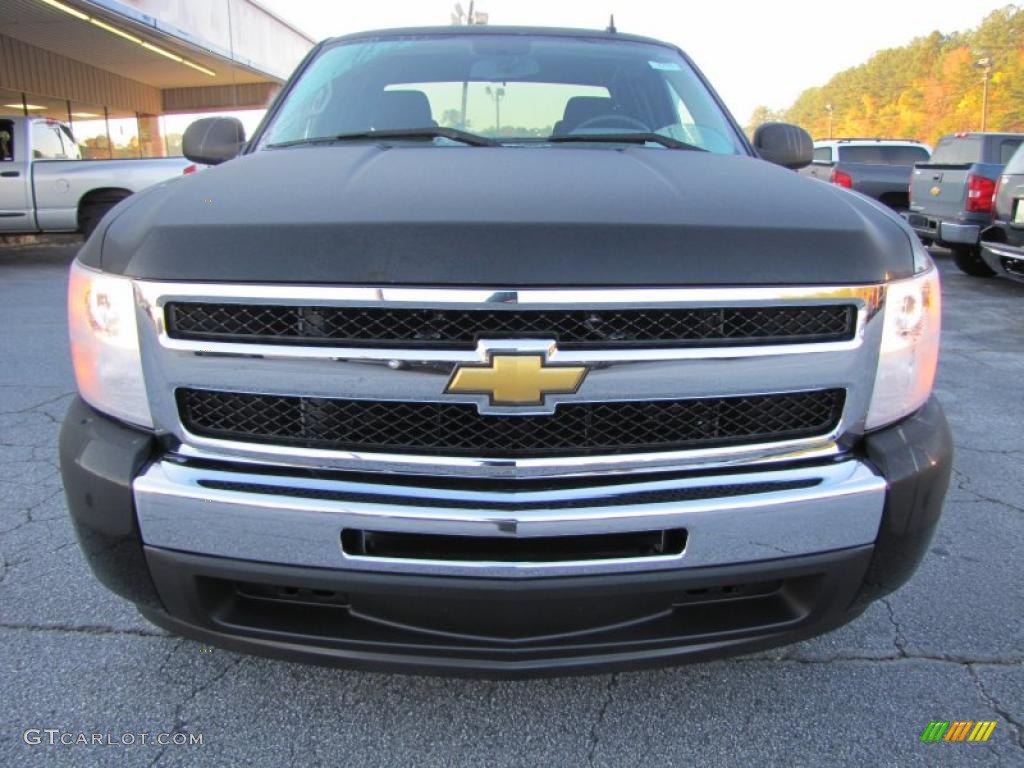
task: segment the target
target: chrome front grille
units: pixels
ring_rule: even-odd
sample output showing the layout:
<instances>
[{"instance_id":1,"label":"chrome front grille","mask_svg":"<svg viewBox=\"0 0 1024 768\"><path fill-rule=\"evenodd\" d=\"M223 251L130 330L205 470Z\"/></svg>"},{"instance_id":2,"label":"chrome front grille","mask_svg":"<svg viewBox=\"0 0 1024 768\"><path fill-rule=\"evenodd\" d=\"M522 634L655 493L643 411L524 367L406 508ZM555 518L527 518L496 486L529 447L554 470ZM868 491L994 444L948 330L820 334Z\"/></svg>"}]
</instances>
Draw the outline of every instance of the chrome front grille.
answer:
<instances>
[{"instance_id":1,"label":"chrome front grille","mask_svg":"<svg viewBox=\"0 0 1024 768\"><path fill-rule=\"evenodd\" d=\"M137 281L139 329L147 387L156 424L181 456L229 459L303 467L486 477L564 476L711 466L736 466L842 453L842 437L862 431L876 371L884 292L881 286L708 289L496 290L198 284ZM498 407L484 395L446 391L457 366L486 364L495 349L542 356L552 365L585 366L588 374L576 391L552 394L530 407Z\"/></svg>"},{"instance_id":2,"label":"chrome front grille","mask_svg":"<svg viewBox=\"0 0 1024 768\"><path fill-rule=\"evenodd\" d=\"M334 450L451 456L511 457L584 456L594 454L659 451L787 440L830 433L840 421L845 394L842 389L723 398L572 403L564 403L552 414L518 416L480 414L476 405L262 395L179 388L177 398L182 423L189 432L206 437Z\"/></svg>"},{"instance_id":3,"label":"chrome front grille","mask_svg":"<svg viewBox=\"0 0 1024 768\"><path fill-rule=\"evenodd\" d=\"M165 306L167 334L172 338L231 343L368 345L386 347L427 347L472 348L482 339L515 338L555 339L561 349L603 349L624 346L707 346L791 344L850 340L856 329L856 306L848 303L801 306L599 308L522 309L515 306L494 308L351 307L174 301Z\"/></svg>"}]
</instances>

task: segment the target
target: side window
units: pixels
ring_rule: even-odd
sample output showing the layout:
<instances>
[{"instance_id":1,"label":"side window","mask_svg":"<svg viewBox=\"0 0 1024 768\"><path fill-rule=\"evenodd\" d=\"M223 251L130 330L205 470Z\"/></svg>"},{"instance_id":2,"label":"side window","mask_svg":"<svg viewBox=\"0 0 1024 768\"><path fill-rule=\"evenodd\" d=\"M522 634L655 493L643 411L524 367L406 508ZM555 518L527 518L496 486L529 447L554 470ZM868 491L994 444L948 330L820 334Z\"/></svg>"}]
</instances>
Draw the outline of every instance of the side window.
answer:
<instances>
[{"instance_id":1,"label":"side window","mask_svg":"<svg viewBox=\"0 0 1024 768\"><path fill-rule=\"evenodd\" d=\"M820 147L813 150L813 162L819 162L828 163L832 162L832 147Z\"/></svg>"},{"instance_id":2,"label":"side window","mask_svg":"<svg viewBox=\"0 0 1024 768\"><path fill-rule=\"evenodd\" d=\"M1015 175L1024 174L1024 151L1019 146L1016 152L1015 152L1007 163L1003 172L1006 174L1011 174Z\"/></svg>"},{"instance_id":3,"label":"side window","mask_svg":"<svg viewBox=\"0 0 1024 768\"><path fill-rule=\"evenodd\" d=\"M1004 165L1008 163L1021 143L1019 140L1004 140L1000 146L1000 154L999 163Z\"/></svg>"},{"instance_id":4,"label":"side window","mask_svg":"<svg viewBox=\"0 0 1024 768\"><path fill-rule=\"evenodd\" d=\"M32 123L32 148L33 159L41 160L56 159L65 159L65 154L61 140L55 126L49 123L41 121Z\"/></svg>"},{"instance_id":5,"label":"side window","mask_svg":"<svg viewBox=\"0 0 1024 768\"><path fill-rule=\"evenodd\" d=\"M0 162L10 162L14 160L14 131L13 122L8 120L0 120Z\"/></svg>"}]
</instances>

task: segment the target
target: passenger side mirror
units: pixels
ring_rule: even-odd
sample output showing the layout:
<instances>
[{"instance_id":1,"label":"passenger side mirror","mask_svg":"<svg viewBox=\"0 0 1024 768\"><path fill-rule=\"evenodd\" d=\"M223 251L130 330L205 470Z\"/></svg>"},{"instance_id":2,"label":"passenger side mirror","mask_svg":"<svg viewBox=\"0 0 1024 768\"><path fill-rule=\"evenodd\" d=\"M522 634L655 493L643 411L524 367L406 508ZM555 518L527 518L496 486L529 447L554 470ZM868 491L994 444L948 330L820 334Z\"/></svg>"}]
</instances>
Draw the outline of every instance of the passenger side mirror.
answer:
<instances>
[{"instance_id":1,"label":"passenger side mirror","mask_svg":"<svg viewBox=\"0 0 1024 768\"><path fill-rule=\"evenodd\" d=\"M800 127L784 123L765 123L755 131L753 143L758 155L763 159L790 169L797 169L811 164L813 153L813 143L810 135Z\"/></svg>"},{"instance_id":2,"label":"passenger side mirror","mask_svg":"<svg viewBox=\"0 0 1024 768\"><path fill-rule=\"evenodd\" d=\"M192 122L185 131L182 141L183 155L192 162L208 165L215 165L236 157L243 149L245 142L245 131L243 125L236 117L208 117Z\"/></svg>"}]
</instances>

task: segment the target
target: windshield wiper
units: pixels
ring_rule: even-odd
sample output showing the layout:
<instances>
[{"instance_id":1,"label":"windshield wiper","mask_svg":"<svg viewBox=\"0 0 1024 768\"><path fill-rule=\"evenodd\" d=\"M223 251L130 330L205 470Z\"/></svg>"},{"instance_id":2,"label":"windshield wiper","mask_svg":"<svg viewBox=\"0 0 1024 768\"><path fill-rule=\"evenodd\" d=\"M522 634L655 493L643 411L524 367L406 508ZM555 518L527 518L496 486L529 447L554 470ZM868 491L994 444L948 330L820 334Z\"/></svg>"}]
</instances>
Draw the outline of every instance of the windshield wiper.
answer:
<instances>
[{"instance_id":1,"label":"windshield wiper","mask_svg":"<svg viewBox=\"0 0 1024 768\"><path fill-rule=\"evenodd\" d=\"M622 133L568 134L549 137L546 141L552 143L580 143L591 142L614 143L633 143L637 144L656 143L669 148L707 152L704 148L675 139L661 134L650 132L625 132Z\"/></svg>"},{"instance_id":2,"label":"windshield wiper","mask_svg":"<svg viewBox=\"0 0 1024 768\"><path fill-rule=\"evenodd\" d=\"M424 139L443 138L473 146L497 146L496 142L483 136L453 128L441 127L425 127L421 128L372 130L340 134L331 136L307 138L266 145L270 148L281 148L306 144L327 143L360 140L395 139Z\"/></svg>"}]
</instances>

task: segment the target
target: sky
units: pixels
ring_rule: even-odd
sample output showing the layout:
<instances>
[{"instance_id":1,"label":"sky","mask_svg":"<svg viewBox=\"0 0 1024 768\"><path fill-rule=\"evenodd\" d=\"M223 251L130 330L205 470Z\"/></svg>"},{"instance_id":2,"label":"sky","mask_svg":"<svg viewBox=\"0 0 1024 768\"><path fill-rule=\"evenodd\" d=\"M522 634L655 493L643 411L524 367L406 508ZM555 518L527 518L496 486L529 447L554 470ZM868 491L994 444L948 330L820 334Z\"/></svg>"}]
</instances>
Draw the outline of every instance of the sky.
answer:
<instances>
[{"instance_id":1,"label":"sky","mask_svg":"<svg viewBox=\"0 0 1024 768\"><path fill-rule=\"evenodd\" d=\"M976 27L988 13L1007 4L1007 0L861 0L849 3L830 3L823 0L698 0L676 0L657 2L650 0L477 0L476 9L489 13L489 23L604 28L613 12L619 31L654 37L677 45L693 57L740 123L745 124L756 106L763 104L774 109L787 108L804 88L823 84L836 73L867 60L875 51L898 46L936 30L946 33ZM369 29L449 23L455 0L379 0L370 3L351 0L257 0L316 39Z\"/></svg>"}]
</instances>

